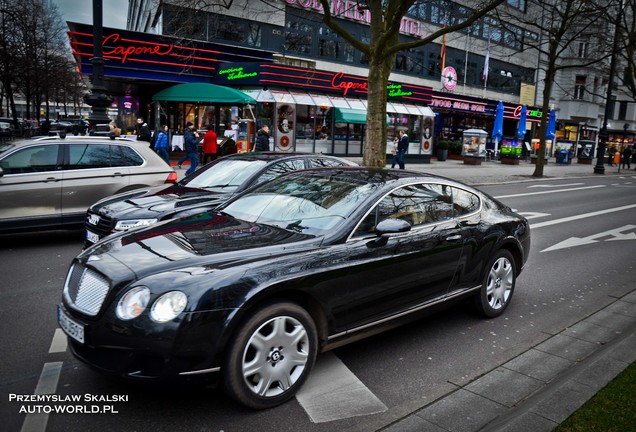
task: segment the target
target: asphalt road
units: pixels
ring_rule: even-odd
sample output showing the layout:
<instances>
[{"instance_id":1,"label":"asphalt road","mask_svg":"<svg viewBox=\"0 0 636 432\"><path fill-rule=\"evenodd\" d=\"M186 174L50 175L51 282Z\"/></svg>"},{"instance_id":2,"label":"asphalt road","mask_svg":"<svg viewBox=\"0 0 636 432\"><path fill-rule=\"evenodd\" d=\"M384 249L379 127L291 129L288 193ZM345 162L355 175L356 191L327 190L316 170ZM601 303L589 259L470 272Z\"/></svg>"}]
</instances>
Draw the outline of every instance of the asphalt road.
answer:
<instances>
[{"instance_id":1,"label":"asphalt road","mask_svg":"<svg viewBox=\"0 0 636 432\"><path fill-rule=\"evenodd\" d=\"M184 430L219 431L377 431L473 380L603 307L633 289L636 236L636 180L632 176L618 177L596 177L488 185L481 188L531 219L532 249L526 269L519 278L512 303L504 316L491 320L481 320L460 304L402 328L352 344L319 357L317 368L298 398L269 411L254 412L236 405L217 391L179 386L157 387L118 381L94 373L75 360L66 348L57 328L56 313L68 265L83 245L82 231L4 236L0 238L1 301L0 306L2 360L0 378L2 430L11 431L94 431L110 430L161 431ZM98 406L99 413L28 413L35 406L70 406L76 402L38 403L15 400L48 388L59 397L80 397L82 405ZM327 389L326 399L319 391Z\"/></svg>"}]
</instances>

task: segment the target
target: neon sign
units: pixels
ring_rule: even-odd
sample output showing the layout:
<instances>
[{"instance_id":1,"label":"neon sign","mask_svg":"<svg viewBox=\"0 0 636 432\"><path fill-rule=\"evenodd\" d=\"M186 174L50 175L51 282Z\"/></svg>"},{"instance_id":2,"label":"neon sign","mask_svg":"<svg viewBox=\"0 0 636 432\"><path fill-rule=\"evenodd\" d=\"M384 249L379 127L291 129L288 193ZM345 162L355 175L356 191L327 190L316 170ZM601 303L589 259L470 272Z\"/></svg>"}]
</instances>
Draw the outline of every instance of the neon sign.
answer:
<instances>
[{"instance_id":1,"label":"neon sign","mask_svg":"<svg viewBox=\"0 0 636 432\"><path fill-rule=\"evenodd\" d=\"M388 96L391 97L395 97L412 96L413 92L407 91L403 91L402 89L402 85L400 84L388 84L387 88L389 92Z\"/></svg>"},{"instance_id":2,"label":"neon sign","mask_svg":"<svg viewBox=\"0 0 636 432\"><path fill-rule=\"evenodd\" d=\"M468 101L456 99L449 99L435 98L435 96L432 100L430 105L433 107L437 107L445 109L449 109L467 111L482 113L486 113L486 105L479 103L472 103Z\"/></svg>"},{"instance_id":3,"label":"neon sign","mask_svg":"<svg viewBox=\"0 0 636 432\"><path fill-rule=\"evenodd\" d=\"M243 72L244 68L242 67L234 67L232 68L219 70L219 75L227 75L227 79L230 81L239 79L243 79L257 76L259 72L246 72L248 73Z\"/></svg>"},{"instance_id":4,"label":"neon sign","mask_svg":"<svg viewBox=\"0 0 636 432\"><path fill-rule=\"evenodd\" d=\"M103 51L103 55L118 55L122 56L121 63L126 62L129 55L158 55L162 56L170 54L172 51L174 46L172 44L163 46L156 44L152 44L152 46L140 46L136 45L122 46L118 46L113 49ZM114 33L104 38L102 45L103 46L110 42L115 43L120 39L120 34Z\"/></svg>"}]
</instances>

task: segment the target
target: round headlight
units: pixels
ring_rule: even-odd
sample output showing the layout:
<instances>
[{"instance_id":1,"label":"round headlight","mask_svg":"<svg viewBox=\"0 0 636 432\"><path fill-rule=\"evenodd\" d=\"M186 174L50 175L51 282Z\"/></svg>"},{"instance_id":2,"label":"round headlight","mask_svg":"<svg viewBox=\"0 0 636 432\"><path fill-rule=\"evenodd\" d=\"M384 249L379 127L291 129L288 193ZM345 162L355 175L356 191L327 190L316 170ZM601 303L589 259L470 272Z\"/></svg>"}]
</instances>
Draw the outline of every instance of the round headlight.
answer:
<instances>
[{"instance_id":1,"label":"round headlight","mask_svg":"<svg viewBox=\"0 0 636 432\"><path fill-rule=\"evenodd\" d=\"M150 296L150 292L148 288L144 287L137 287L128 291L119 301L116 308L116 315L123 320L129 320L138 317L146 308L148 304Z\"/></svg>"},{"instance_id":2,"label":"round headlight","mask_svg":"<svg viewBox=\"0 0 636 432\"><path fill-rule=\"evenodd\" d=\"M187 304L187 297L183 292L177 291L171 291L159 297L154 303L149 314L153 320L161 323L169 321L178 316L185 308Z\"/></svg>"}]
</instances>

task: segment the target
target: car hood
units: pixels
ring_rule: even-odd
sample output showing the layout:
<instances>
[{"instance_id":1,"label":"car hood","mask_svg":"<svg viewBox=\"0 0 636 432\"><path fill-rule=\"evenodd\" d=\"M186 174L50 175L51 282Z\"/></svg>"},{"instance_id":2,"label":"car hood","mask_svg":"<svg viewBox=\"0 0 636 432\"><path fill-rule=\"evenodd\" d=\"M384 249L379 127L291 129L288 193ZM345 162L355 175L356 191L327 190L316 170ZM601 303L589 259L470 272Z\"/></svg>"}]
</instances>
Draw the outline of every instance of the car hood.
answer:
<instances>
[{"instance_id":1,"label":"car hood","mask_svg":"<svg viewBox=\"0 0 636 432\"><path fill-rule=\"evenodd\" d=\"M226 194L174 184L167 186L160 186L146 190L127 193L114 196L100 201L91 207L89 211L120 220L125 219L150 218L158 218L194 207L209 205L215 206L232 195Z\"/></svg>"},{"instance_id":2,"label":"car hood","mask_svg":"<svg viewBox=\"0 0 636 432\"><path fill-rule=\"evenodd\" d=\"M169 220L146 228L133 230L110 237L85 250L78 258L109 277L115 282L130 278L130 274L122 274L122 265L127 267L138 279L157 273L198 268L209 270L247 265L262 260L273 260L308 249L314 248L321 243L322 238L268 225L246 222L221 213L207 212L190 217Z\"/></svg>"}]
</instances>

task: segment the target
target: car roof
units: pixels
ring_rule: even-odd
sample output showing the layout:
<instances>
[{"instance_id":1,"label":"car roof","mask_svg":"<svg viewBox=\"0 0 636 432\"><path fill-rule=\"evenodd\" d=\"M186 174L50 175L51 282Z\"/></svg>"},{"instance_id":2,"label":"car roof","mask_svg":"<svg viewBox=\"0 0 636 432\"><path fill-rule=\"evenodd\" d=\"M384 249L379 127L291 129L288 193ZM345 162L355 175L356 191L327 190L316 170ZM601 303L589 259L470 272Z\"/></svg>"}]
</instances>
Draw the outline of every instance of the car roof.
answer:
<instances>
[{"instance_id":1,"label":"car roof","mask_svg":"<svg viewBox=\"0 0 636 432\"><path fill-rule=\"evenodd\" d=\"M470 186L449 178L432 174L412 171L360 166L344 166L340 167L333 167L315 168L304 170L294 171L284 175L287 177L297 175L310 175L313 173L320 176L339 176L350 179L357 182L380 183L386 184L391 183L395 185L412 183L413 181L440 182L447 184L460 186L466 189L476 190Z\"/></svg>"},{"instance_id":2,"label":"car roof","mask_svg":"<svg viewBox=\"0 0 636 432\"><path fill-rule=\"evenodd\" d=\"M52 136L38 136L28 139L23 139L14 141L13 144L18 147L23 147L39 143L54 142L52 143L67 142L78 142L83 144L86 143L90 144L93 143L103 143L112 141L130 143L136 143L136 140L125 137L116 137L114 140L107 136L102 136L80 135L76 136L71 134L68 134L63 138L58 135Z\"/></svg>"}]
</instances>

